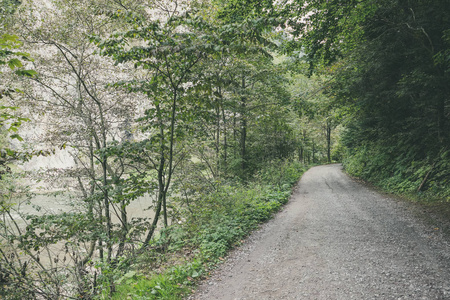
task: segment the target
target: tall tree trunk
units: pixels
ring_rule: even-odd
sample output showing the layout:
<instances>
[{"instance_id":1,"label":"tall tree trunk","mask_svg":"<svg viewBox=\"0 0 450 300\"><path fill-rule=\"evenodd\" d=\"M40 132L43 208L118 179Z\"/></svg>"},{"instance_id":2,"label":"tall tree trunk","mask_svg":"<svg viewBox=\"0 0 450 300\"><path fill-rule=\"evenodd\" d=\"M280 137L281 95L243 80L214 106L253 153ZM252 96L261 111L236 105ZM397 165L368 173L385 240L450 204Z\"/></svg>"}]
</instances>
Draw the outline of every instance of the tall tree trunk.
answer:
<instances>
[{"instance_id":1,"label":"tall tree trunk","mask_svg":"<svg viewBox=\"0 0 450 300\"><path fill-rule=\"evenodd\" d=\"M227 154L228 149L227 140L227 125L225 111L223 103L223 99L221 96L221 106L222 114L223 132L224 145L223 166L224 170L228 169L227 168L227 160L228 152ZM222 97L222 94L221 95Z\"/></svg>"},{"instance_id":2,"label":"tall tree trunk","mask_svg":"<svg viewBox=\"0 0 450 300\"><path fill-rule=\"evenodd\" d=\"M158 119L160 133L159 162L157 177L158 183L157 204L153 220L146 237L142 247L143 248L147 247L149 242L150 242L157 227L160 215L164 205L163 204L165 196L164 193L165 189L164 178L165 158L164 153L165 144L164 139L164 128L161 113L160 105L158 104L156 108Z\"/></svg>"},{"instance_id":3,"label":"tall tree trunk","mask_svg":"<svg viewBox=\"0 0 450 300\"><path fill-rule=\"evenodd\" d=\"M444 144L444 141L446 137L446 134L448 137L448 132L446 132L446 123L447 119L445 114L446 112L446 100L447 100L444 96L440 98L437 107L437 111L438 117L437 115L438 125L438 139L441 144Z\"/></svg>"},{"instance_id":4,"label":"tall tree trunk","mask_svg":"<svg viewBox=\"0 0 450 300\"><path fill-rule=\"evenodd\" d=\"M165 209L166 211L165 196L164 192L165 190L165 177L164 171L166 163L165 157L165 153L164 126L161 113L160 105L158 104L156 107L159 125L160 135L160 150L159 148L160 154L158 172L157 176L158 182L157 208L155 212L155 216L148 234L144 243L146 246L151 239L157 226L161 210L163 210L164 218L164 222L166 226L166 214Z\"/></svg>"},{"instance_id":5,"label":"tall tree trunk","mask_svg":"<svg viewBox=\"0 0 450 300\"><path fill-rule=\"evenodd\" d=\"M164 213L164 223L165 227L168 227L167 201L167 196L170 185L173 172L173 167L175 135L175 130L176 114L178 95L177 90L178 92L178 87L173 85L173 96L171 116L170 125L170 134L169 147L168 168L167 174L165 174L168 178L165 177L163 198L162 198Z\"/></svg>"},{"instance_id":6,"label":"tall tree trunk","mask_svg":"<svg viewBox=\"0 0 450 300\"><path fill-rule=\"evenodd\" d=\"M107 174L107 170L106 163L107 165L107 160L105 155L103 155L102 160L103 182L103 196L104 206L105 212L106 224L107 242L106 240L107 248L107 263L111 263L112 251L112 226L111 219L110 206L108 192Z\"/></svg>"},{"instance_id":7,"label":"tall tree trunk","mask_svg":"<svg viewBox=\"0 0 450 300\"><path fill-rule=\"evenodd\" d=\"M309 158L309 154L305 153L304 154L304 150L306 152L304 149L305 146L306 148L306 131L305 128L302 132L303 136L303 144L302 148L303 160L304 158L303 163L304 161L305 165L308 159L308 164L310 163Z\"/></svg>"},{"instance_id":8,"label":"tall tree trunk","mask_svg":"<svg viewBox=\"0 0 450 300\"><path fill-rule=\"evenodd\" d=\"M329 120L327 120L326 127L326 131L327 149L327 162L330 163L331 163L331 124Z\"/></svg>"},{"instance_id":9,"label":"tall tree trunk","mask_svg":"<svg viewBox=\"0 0 450 300\"><path fill-rule=\"evenodd\" d=\"M237 114L235 111L233 114L233 151L234 157L237 157L238 155L238 151L239 147L235 146L240 142L237 139L238 130L237 127Z\"/></svg>"},{"instance_id":10,"label":"tall tree trunk","mask_svg":"<svg viewBox=\"0 0 450 300\"><path fill-rule=\"evenodd\" d=\"M312 143L312 162L314 163L316 162L315 155L315 143L313 138Z\"/></svg>"},{"instance_id":11,"label":"tall tree trunk","mask_svg":"<svg viewBox=\"0 0 450 300\"><path fill-rule=\"evenodd\" d=\"M243 177L246 172L247 167L246 146L247 128L246 101L246 97L241 97L241 105L240 109L241 117L241 137L240 141L241 151L241 171ZM243 75L242 82L242 90L245 90L246 87L245 78Z\"/></svg>"},{"instance_id":12,"label":"tall tree trunk","mask_svg":"<svg viewBox=\"0 0 450 300\"><path fill-rule=\"evenodd\" d=\"M300 162L304 162L304 149L302 145L299 147L299 160Z\"/></svg>"},{"instance_id":13,"label":"tall tree trunk","mask_svg":"<svg viewBox=\"0 0 450 300\"><path fill-rule=\"evenodd\" d=\"M158 193L158 196L156 208L154 218L148 232L141 249L143 249L147 247L149 243L152 238L157 226L161 212L162 208L162 201L163 197L162 193Z\"/></svg>"},{"instance_id":14,"label":"tall tree trunk","mask_svg":"<svg viewBox=\"0 0 450 300\"><path fill-rule=\"evenodd\" d=\"M126 200L121 200L120 205L121 220L122 226L121 235L116 257L120 257L123 253L125 249L125 245L129 229L128 226L128 217L126 207L127 207Z\"/></svg>"},{"instance_id":15,"label":"tall tree trunk","mask_svg":"<svg viewBox=\"0 0 450 300\"><path fill-rule=\"evenodd\" d=\"M220 104L221 103L217 102L216 109L216 141L215 145L216 155L216 167L215 176L221 176L219 175L220 171L220 138L221 128L220 124L221 118Z\"/></svg>"}]
</instances>

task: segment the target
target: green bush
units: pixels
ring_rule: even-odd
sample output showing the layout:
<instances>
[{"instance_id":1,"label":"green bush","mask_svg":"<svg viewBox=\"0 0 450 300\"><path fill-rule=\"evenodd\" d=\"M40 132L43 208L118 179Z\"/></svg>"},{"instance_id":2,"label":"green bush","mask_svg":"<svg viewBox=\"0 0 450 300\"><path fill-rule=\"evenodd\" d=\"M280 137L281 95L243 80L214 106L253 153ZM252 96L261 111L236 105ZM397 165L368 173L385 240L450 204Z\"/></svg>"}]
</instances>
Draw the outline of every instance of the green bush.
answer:
<instances>
[{"instance_id":1,"label":"green bush","mask_svg":"<svg viewBox=\"0 0 450 300\"><path fill-rule=\"evenodd\" d=\"M205 269L200 259L194 259L194 260L185 264L172 267L162 274L159 274L148 277L140 275L133 271L126 274L118 281L119 285L117 290L112 299L138 299L147 300L156 299L177 300L189 293L196 280L202 276Z\"/></svg>"},{"instance_id":2,"label":"green bush","mask_svg":"<svg viewBox=\"0 0 450 300\"><path fill-rule=\"evenodd\" d=\"M221 261L228 251L236 245L261 223L270 219L289 199L292 187L304 172L306 167L296 162L286 161L275 161L266 165L265 169L256 174L254 180L245 184L234 182L221 182L214 191L209 190L202 194L195 194L189 204L184 203L177 213L186 217L183 221L164 230L152 241L151 246L156 249L167 249L164 255L171 256L182 255L188 248L190 253L195 253L194 258L183 261L178 265L167 268L161 273L149 273L135 271L124 274L118 282L117 291L114 295L114 299L178 299L190 292L193 284L200 278L206 274L208 269ZM149 252L143 255L152 260L154 255ZM150 264L145 259L141 259L141 263ZM135 265L136 270L146 269Z\"/></svg>"},{"instance_id":3,"label":"green bush","mask_svg":"<svg viewBox=\"0 0 450 300\"><path fill-rule=\"evenodd\" d=\"M348 152L343 164L346 170L350 175L364 179L389 192L406 195L421 199L428 201L434 199L440 201L450 201L450 178L448 170L450 169L450 151L442 151L438 154L432 153L425 157L417 157L416 152L410 149L404 149L397 147L384 147L377 145L365 145ZM420 191L417 190L421 187Z\"/></svg>"}]
</instances>

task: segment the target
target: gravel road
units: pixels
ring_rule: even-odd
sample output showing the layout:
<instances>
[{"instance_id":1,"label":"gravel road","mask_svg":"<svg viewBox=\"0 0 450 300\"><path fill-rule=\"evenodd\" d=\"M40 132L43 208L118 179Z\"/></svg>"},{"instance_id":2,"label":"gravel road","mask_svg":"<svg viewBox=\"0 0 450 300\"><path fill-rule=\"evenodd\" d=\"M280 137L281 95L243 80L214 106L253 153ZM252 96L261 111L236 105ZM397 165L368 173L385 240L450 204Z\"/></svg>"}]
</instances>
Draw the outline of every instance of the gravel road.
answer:
<instances>
[{"instance_id":1,"label":"gravel road","mask_svg":"<svg viewBox=\"0 0 450 300\"><path fill-rule=\"evenodd\" d=\"M383 299L450 299L450 243L439 230L417 218L413 205L378 193L343 174L341 165L326 165L312 168L304 174L290 201L275 218L261 227L215 271L211 278L203 283L190 299L200 300L229 299Z\"/></svg>"}]
</instances>

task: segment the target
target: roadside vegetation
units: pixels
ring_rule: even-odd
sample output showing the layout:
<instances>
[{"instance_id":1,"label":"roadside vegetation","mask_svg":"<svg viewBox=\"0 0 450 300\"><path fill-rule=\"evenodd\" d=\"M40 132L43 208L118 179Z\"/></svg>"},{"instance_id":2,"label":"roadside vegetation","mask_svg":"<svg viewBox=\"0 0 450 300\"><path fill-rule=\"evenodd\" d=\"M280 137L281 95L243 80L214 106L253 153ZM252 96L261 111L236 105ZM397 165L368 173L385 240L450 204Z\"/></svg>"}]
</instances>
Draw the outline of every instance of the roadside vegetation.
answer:
<instances>
[{"instance_id":1,"label":"roadside vegetation","mask_svg":"<svg viewBox=\"0 0 450 300\"><path fill-rule=\"evenodd\" d=\"M178 213L186 217L180 224L175 224L160 232L156 238L150 243L150 250L135 258L129 258L121 264L126 265L132 262L126 269L127 273L118 272L118 284L113 299L125 299L129 296L133 299L179 299L191 293L197 281L208 277L212 269L219 263L224 260L228 251L235 246L240 244L251 231L257 228L259 224L266 221L287 202L291 194L291 188L306 168L300 163L289 162L283 163L279 161L268 165L259 176L247 184L221 184L218 190L202 196L202 202L186 208ZM103 293L100 298L110 299L108 293ZM280 185L272 185L275 179Z\"/></svg>"},{"instance_id":2,"label":"roadside vegetation","mask_svg":"<svg viewBox=\"0 0 450 300\"><path fill-rule=\"evenodd\" d=\"M340 140L346 151L344 166L351 175L367 180L388 191L405 195L426 202L450 202L450 100L448 91L450 86L449 34L450 22L448 15L450 8L446 1L370 1L353 6L349 0L341 5L334 2L322 5L332 13L328 15L315 15L316 21L322 25L312 31L310 37L314 39L314 34L330 37L330 45L319 45L317 39L311 45L310 57L322 57L334 77L329 91L334 94L337 101L351 113ZM336 52L335 42L342 44ZM334 26L327 28L327 21L332 22ZM341 43L342 38L348 42Z\"/></svg>"},{"instance_id":3,"label":"roadside vegetation","mask_svg":"<svg viewBox=\"0 0 450 300\"><path fill-rule=\"evenodd\" d=\"M0 296L9 299L140 299L178 299L190 291L198 279L207 277L211 268L224 259L226 253L287 202L292 188L308 165L331 160L332 149L336 141L332 127L327 125L327 109L320 99L326 99L320 86L321 77L307 77L305 64L283 53L279 47L287 37L273 30L282 19L272 6L272 17L261 17L252 10L266 10L257 4L248 11L219 2L147 1L15 1L3 0L2 30L11 34L2 36L2 100L2 157L0 243ZM136 217L128 207L144 197L148 200L143 209L147 217ZM56 207L63 204L64 210L43 206L35 200L42 195L53 198ZM37 163L43 168L29 168ZM62 161L56 166L52 159Z\"/></svg>"},{"instance_id":4,"label":"roadside vegetation","mask_svg":"<svg viewBox=\"0 0 450 300\"><path fill-rule=\"evenodd\" d=\"M450 80L449 32L450 24L449 14L450 7L446 1L377 1L318 1L310 4L310 8L321 11L308 17L311 24L315 24L305 37L303 43L312 68L318 70L325 68L328 75L332 78L327 93L345 115L340 141L343 151L343 166L350 175L363 179L388 192L396 194L419 203L432 213L433 218L447 220L450 215L450 102L449 94Z\"/></svg>"}]
</instances>

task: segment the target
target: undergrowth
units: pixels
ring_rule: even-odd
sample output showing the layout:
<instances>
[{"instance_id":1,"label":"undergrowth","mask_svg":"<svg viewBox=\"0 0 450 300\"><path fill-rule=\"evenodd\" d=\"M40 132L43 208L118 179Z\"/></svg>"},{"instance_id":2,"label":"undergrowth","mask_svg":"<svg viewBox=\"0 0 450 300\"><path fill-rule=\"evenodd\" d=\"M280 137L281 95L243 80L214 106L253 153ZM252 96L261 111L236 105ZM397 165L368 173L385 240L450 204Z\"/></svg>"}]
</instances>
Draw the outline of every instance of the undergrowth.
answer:
<instances>
[{"instance_id":1,"label":"undergrowth","mask_svg":"<svg viewBox=\"0 0 450 300\"><path fill-rule=\"evenodd\" d=\"M292 188L306 169L305 165L295 162L282 162L278 161L270 164L256 175L252 181L244 183L234 182L220 182L213 191L199 193L192 198L188 205L179 203L179 209L178 214L184 216L183 220L162 231L151 243L148 251L136 258L125 273L118 274L116 291L113 295L101 294L101 299L181 299L193 291L198 280L209 276L209 271L222 261L229 250L241 243L244 238L261 223L270 219L289 199Z\"/></svg>"},{"instance_id":2,"label":"undergrowth","mask_svg":"<svg viewBox=\"0 0 450 300\"><path fill-rule=\"evenodd\" d=\"M370 145L366 145L353 150L346 158L343 163L345 169L351 175L363 179L388 192L408 197L407 198L425 203L446 202L450 202L450 150L443 149L439 152L420 157L413 151L407 151L403 149L391 148Z\"/></svg>"}]
</instances>

